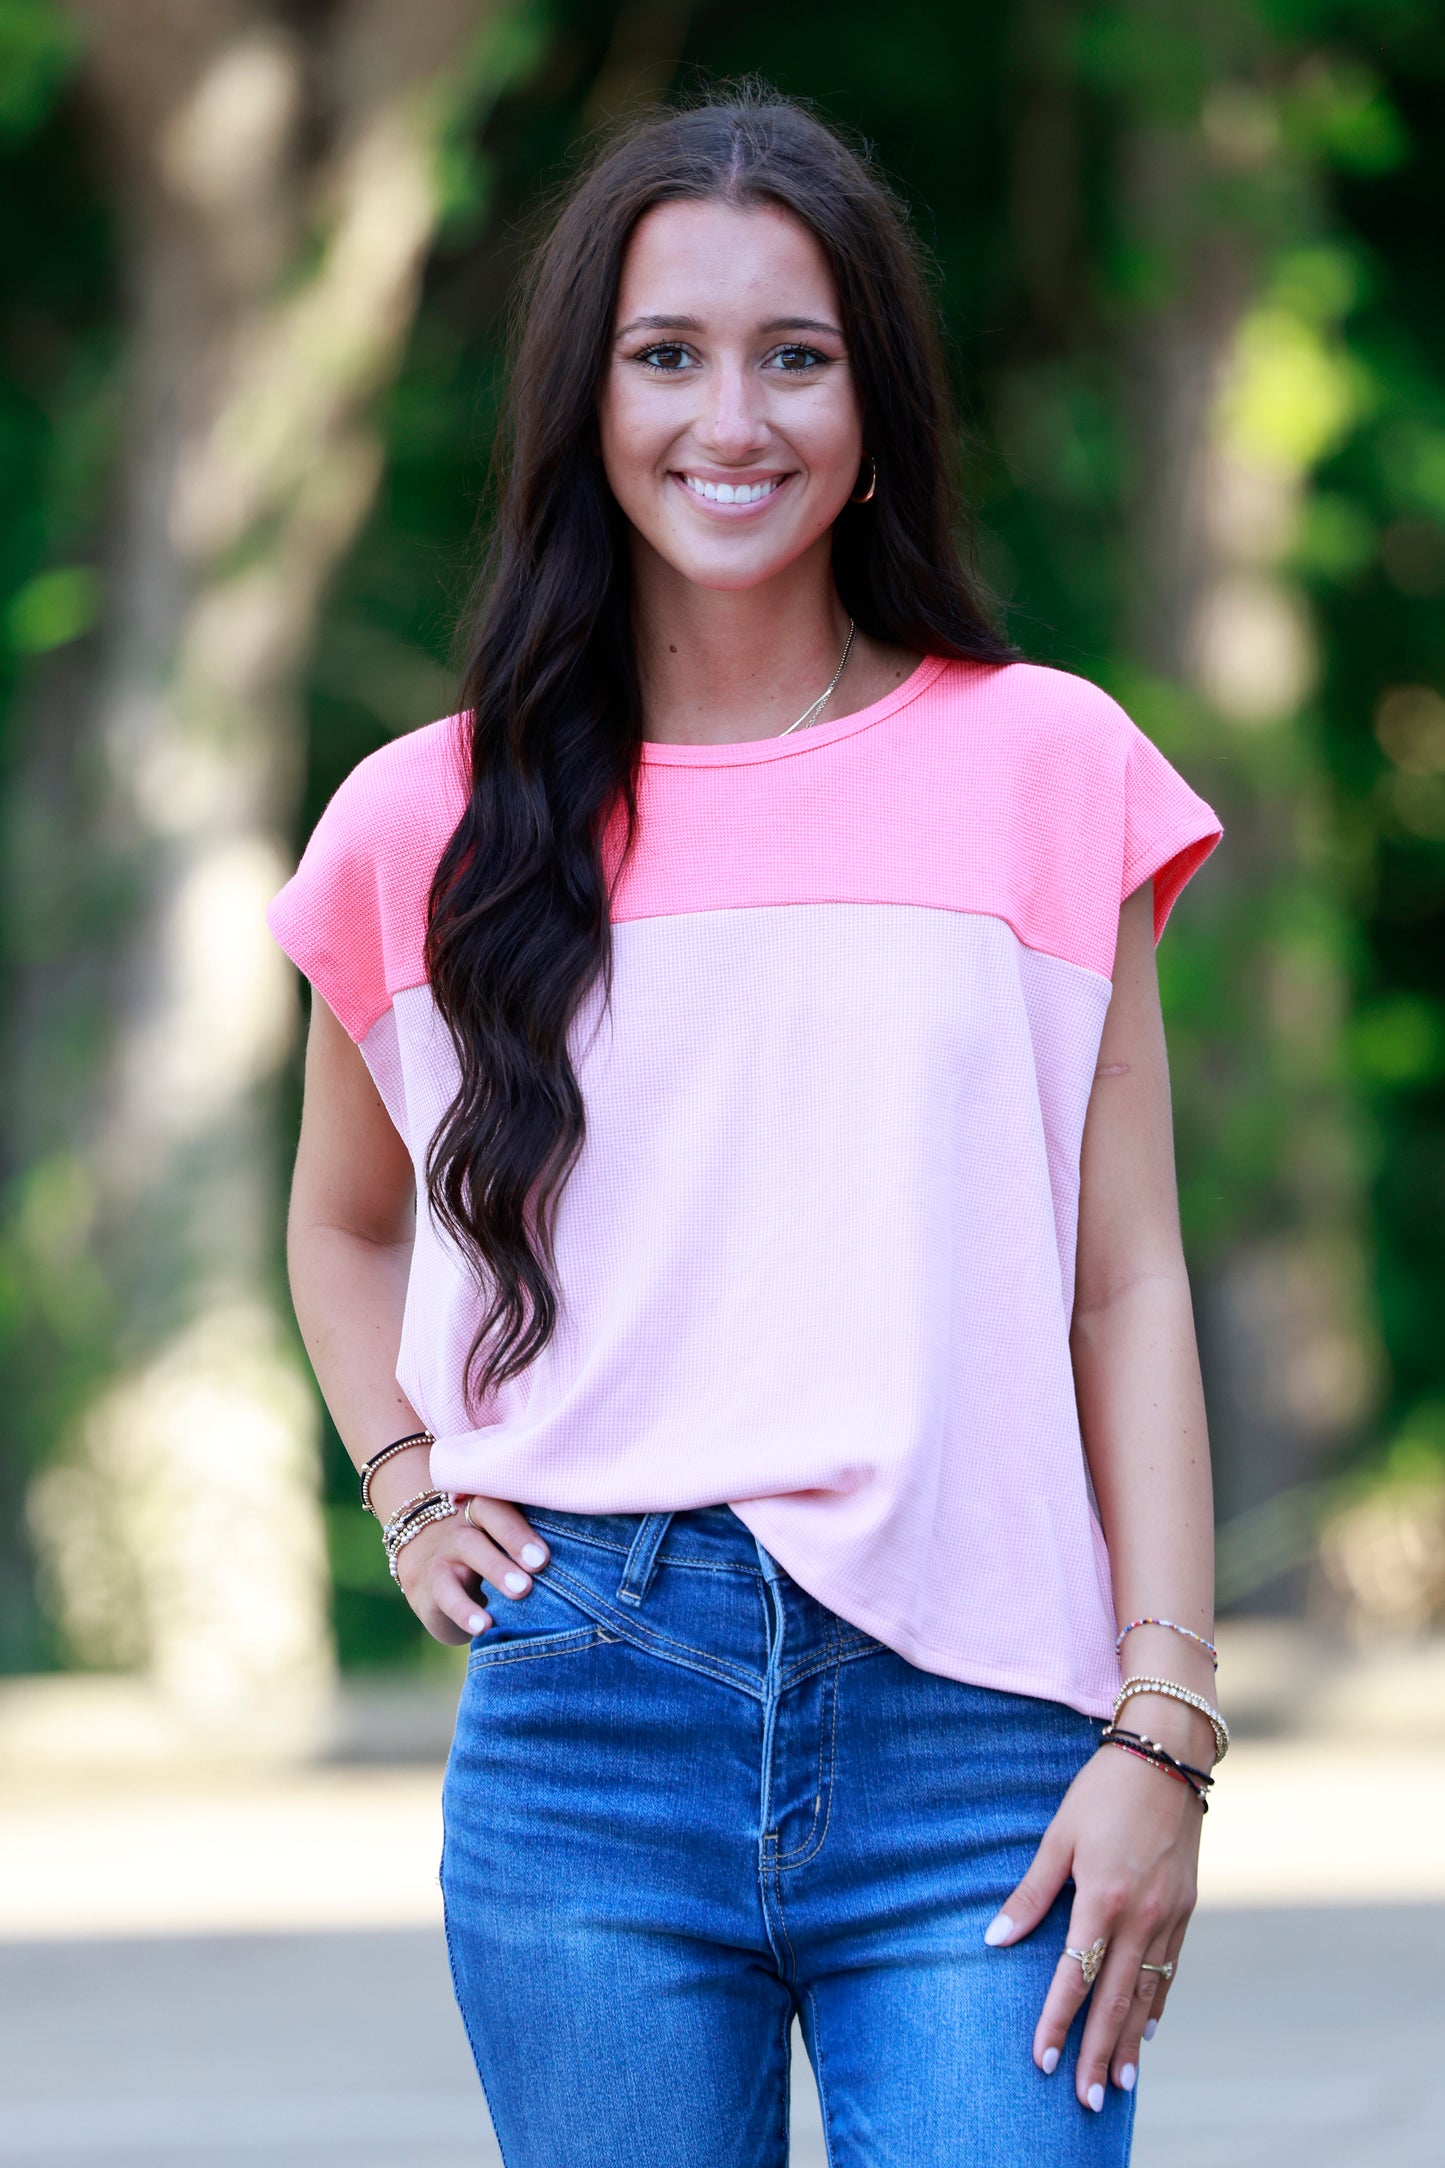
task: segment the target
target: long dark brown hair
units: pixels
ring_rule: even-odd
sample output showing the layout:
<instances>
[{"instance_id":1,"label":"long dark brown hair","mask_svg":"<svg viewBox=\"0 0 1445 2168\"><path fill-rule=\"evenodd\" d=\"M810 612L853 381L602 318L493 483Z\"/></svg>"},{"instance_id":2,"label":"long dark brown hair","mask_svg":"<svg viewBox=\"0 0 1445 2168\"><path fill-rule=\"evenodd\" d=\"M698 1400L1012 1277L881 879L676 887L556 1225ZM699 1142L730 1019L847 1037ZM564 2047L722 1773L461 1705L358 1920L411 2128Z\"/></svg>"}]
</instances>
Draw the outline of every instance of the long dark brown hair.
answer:
<instances>
[{"instance_id":1,"label":"long dark brown hair","mask_svg":"<svg viewBox=\"0 0 1445 2168\"><path fill-rule=\"evenodd\" d=\"M432 1209L475 1268L486 1302L467 1368L467 1389L483 1393L524 1368L546 1344L557 1322L554 1234L559 1193L583 1146L585 1112L568 1036L588 991L611 986L608 833L634 834L641 698L631 630L628 531L595 452L599 393L608 361L624 252L639 218L660 202L688 198L785 207L817 238L831 267L877 486L871 503L845 506L833 530L833 571L840 600L866 635L925 654L1002 663L1015 653L992 621L953 481L957 447L937 320L904 210L867 161L805 107L752 83L684 109L655 112L609 143L568 191L530 263L517 312L507 413L499 444L497 516L471 611L460 704L469 734L470 800L432 881L426 954L429 979L459 1058L460 1085L430 1147L426 1176Z\"/></svg>"}]
</instances>

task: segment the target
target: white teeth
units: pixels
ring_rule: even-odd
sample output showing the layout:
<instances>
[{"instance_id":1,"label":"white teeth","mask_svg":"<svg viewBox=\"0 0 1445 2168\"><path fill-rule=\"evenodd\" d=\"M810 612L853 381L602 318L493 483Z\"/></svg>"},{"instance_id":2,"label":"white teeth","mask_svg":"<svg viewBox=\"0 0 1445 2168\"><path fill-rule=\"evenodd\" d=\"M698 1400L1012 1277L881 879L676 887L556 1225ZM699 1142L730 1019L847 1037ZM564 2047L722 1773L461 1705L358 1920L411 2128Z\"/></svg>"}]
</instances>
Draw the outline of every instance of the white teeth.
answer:
<instances>
[{"instance_id":1,"label":"white teeth","mask_svg":"<svg viewBox=\"0 0 1445 2168\"><path fill-rule=\"evenodd\" d=\"M726 504L749 504L757 502L774 492L779 485L781 477L775 477L752 485L742 484L713 483L685 474L683 479L692 491L708 500Z\"/></svg>"}]
</instances>

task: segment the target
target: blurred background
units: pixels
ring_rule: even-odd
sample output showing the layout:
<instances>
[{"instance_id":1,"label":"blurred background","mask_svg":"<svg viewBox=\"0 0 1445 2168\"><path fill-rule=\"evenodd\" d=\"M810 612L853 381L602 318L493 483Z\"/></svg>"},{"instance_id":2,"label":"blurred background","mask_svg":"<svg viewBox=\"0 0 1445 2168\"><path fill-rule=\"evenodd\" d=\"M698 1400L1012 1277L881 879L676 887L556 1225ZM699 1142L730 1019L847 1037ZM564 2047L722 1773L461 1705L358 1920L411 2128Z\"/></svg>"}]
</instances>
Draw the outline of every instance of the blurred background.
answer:
<instances>
[{"instance_id":1,"label":"blurred background","mask_svg":"<svg viewBox=\"0 0 1445 2168\"><path fill-rule=\"evenodd\" d=\"M790 0L0 0L0 1990L14 2065L0 2065L0 2160L490 2160L437 1950L434 1793L459 1673L398 1602L290 1321L280 1241L305 1006L261 919L331 790L364 753L455 706L451 640L479 543L509 294L536 208L589 138L649 99L748 70L809 98L876 148L932 257L962 403L985 570L1024 652L1103 683L1223 815L1227 843L1178 908L1160 955L1173 1049L1181 1183L1216 1448L1224 1701L1244 1732L1207 1833L1193 2008L1141 2091L1141 2160L1233 2162L1439 2162L1445 2099L1417 2045L1444 2012L1427 1949L1445 1924L1445 289L1445 8L1436 0ZM413 2062L380 2091L366 2032L404 1979ZM800 2094L796 2160L815 2159L811 2099ZM1287 2081L1263 2040L1293 2042Z\"/></svg>"}]
</instances>

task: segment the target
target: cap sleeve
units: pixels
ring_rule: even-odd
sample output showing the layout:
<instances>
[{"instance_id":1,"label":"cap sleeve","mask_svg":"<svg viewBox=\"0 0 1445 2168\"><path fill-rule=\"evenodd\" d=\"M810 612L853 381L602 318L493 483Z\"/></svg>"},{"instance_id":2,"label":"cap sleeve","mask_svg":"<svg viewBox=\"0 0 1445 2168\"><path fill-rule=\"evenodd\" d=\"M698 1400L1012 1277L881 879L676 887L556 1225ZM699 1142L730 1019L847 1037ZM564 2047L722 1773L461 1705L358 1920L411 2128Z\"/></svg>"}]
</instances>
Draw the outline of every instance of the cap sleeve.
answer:
<instances>
[{"instance_id":1,"label":"cap sleeve","mask_svg":"<svg viewBox=\"0 0 1445 2168\"><path fill-rule=\"evenodd\" d=\"M1121 902L1152 877L1154 884L1154 933L1157 944L1178 895L1221 838L1222 825L1209 805L1189 786L1144 733L1131 723L1125 774L1125 834Z\"/></svg>"},{"instance_id":2,"label":"cap sleeve","mask_svg":"<svg viewBox=\"0 0 1445 2168\"><path fill-rule=\"evenodd\" d=\"M267 908L267 924L282 948L325 1000L354 1041L359 1043L391 1003L386 982L380 889L367 800L355 773L346 779L321 814L295 873Z\"/></svg>"},{"instance_id":3,"label":"cap sleeve","mask_svg":"<svg viewBox=\"0 0 1445 2168\"><path fill-rule=\"evenodd\" d=\"M439 859L465 808L469 787L463 717L454 715L393 740L362 760L343 781L316 825L295 874L270 904L266 921L277 940L359 1044L400 992L424 983L428 894Z\"/></svg>"}]
</instances>

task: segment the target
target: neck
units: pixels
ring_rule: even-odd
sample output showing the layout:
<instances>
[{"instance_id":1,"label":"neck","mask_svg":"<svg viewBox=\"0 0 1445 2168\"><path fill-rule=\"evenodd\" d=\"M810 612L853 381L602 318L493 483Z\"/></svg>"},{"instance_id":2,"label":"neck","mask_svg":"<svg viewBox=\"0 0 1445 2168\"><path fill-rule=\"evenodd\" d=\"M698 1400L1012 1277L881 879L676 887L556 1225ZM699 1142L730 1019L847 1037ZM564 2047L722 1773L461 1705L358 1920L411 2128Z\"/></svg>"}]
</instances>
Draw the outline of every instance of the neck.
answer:
<instances>
[{"instance_id":1,"label":"neck","mask_svg":"<svg viewBox=\"0 0 1445 2168\"><path fill-rule=\"evenodd\" d=\"M633 626L643 698L643 736L657 742L707 745L771 737L786 728L823 692L839 665L849 622L832 582L828 536L776 579L743 591L708 590L682 577L650 552L634 565ZM845 712L849 670L821 720Z\"/></svg>"}]
</instances>

